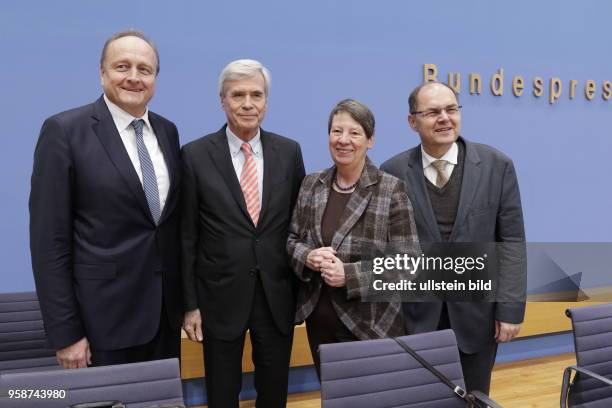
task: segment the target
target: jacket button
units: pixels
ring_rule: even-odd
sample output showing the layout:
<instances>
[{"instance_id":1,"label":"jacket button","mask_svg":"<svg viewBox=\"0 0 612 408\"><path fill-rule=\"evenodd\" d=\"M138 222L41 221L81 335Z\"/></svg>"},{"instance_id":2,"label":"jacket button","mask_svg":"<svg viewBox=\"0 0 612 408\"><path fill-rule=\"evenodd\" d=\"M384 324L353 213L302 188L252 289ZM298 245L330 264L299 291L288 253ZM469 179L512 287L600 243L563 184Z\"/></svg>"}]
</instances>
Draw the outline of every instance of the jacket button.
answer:
<instances>
[{"instance_id":1,"label":"jacket button","mask_svg":"<svg viewBox=\"0 0 612 408\"><path fill-rule=\"evenodd\" d=\"M253 277L256 276L257 272L258 271L254 268L251 268L249 271L249 275Z\"/></svg>"}]
</instances>

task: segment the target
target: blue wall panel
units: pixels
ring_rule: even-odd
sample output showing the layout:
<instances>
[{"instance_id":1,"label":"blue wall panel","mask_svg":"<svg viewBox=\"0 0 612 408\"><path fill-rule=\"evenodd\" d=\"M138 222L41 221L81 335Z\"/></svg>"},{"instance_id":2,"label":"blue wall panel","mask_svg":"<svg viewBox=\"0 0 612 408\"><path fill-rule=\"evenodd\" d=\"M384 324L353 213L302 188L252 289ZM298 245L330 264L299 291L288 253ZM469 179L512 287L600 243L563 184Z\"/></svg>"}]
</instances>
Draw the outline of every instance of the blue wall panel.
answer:
<instances>
[{"instance_id":1,"label":"blue wall panel","mask_svg":"<svg viewBox=\"0 0 612 408\"><path fill-rule=\"evenodd\" d=\"M0 4L0 110L2 117L0 160L0 190L3 212L0 251L4 266L0 270L1 292L33 289L29 258L27 202L33 151L42 120L53 113L95 100L101 93L98 70L99 49L109 34L128 27L137 27L147 32L160 47L161 71L151 108L176 122L183 143L220 128L224 120L216 90L217 75L229 60L247 57L259 59L271 69L273 80L265 128L290 136L302 144L308 172L330 165L326 142L326 123L329 110L340 98L355 97L372 107L377 119L377 143L370 155L377 164L419 141L406 125L407 95L422 79L422 64L435 63L443 80L450 71L462 73L463 132L466 138L495 145L515 160L523 197L527 232L529 241L608 242L612 239L610 212L611 190L603 178L609 171L608 159L612 152L609 121L612 103L601 98L601 83L612 78L608 28L612 3L601 1L514 1L412 2L402 1L222 2L86 2L76 1L38 2L25 0ZM488 89L490 77L501 67L505 74L504 96L494 97ZM555 104L549 104L546 90L550 76L563 79L563 94ZM469 72L482 74L483 94L470 96L466 89ZM522 75L526 81L525 95L514 98L510 88L513 75ZM545 78L545 96L534 98L530 81L537 75ZM598 92L591 102L582 95L586 79L596 80ZM568 99L569 79L579 80L575 100Z\"/></svg>"}]
</instances>

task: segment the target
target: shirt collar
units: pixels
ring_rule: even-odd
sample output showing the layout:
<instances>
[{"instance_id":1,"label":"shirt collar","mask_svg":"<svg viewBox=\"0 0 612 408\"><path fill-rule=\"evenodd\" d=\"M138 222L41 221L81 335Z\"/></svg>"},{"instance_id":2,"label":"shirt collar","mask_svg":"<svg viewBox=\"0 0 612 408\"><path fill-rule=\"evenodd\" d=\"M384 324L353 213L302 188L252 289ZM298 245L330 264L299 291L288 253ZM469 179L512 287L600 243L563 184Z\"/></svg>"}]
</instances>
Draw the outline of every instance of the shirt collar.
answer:
<instances>
[{"instance_id":1,"label":"shirt collar","mask_svg":"<svg viewBox=\"0 0 612 408\"><path fill-rule=\"evenodd\" d=\"M135 119L140 119L144 120L146 126L152 131L152 128L149 121L148 112L148 107L146 108L144 113L141 117L137 118L133 116L125 111L108 99L108 98L104 93L104 100L110 112L114 122L117 128L120 132L126 130Z\"/></svg>"},{"instance_id":2,"label":"shirt collar","mask_svg":"<svg viewBox=\"0 0 612 408\"><path fill-rule=\"evenodd\" d=\"M421 144L422 160L422 164L424 169L432 164L431 163L437 160L443 160L452 164L455 165L457 164L458 156L458 147L457 142L454 142L448 151L439 159L432 156L426 153Z\"/></svg>"},{"instance_id":3,"label":"shirt collar","mask_svg":"<svg viewBox=\"0 0 612 408\"><path fill-rule=\"evenodd\" d=\"M241 153L241 147L244 141L238 137L230 130L229 125L226 128L226 133L228 140L231 155L233 157L240 153ZM261 153L261 146L262 148L260 132L258 128L256 135L248 142L251 146L252 151L255 157L260 157Z\"/></svg>"}]
</instances>

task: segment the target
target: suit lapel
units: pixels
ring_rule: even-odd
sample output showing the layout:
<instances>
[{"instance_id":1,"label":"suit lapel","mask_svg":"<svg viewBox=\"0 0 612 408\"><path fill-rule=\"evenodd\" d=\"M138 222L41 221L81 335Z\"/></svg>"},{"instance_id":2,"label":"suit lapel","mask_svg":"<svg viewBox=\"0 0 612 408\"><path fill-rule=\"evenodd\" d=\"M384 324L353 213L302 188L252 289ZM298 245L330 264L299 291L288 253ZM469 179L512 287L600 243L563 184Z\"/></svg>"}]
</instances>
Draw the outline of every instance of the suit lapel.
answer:
<instances>
[{"instance_id":1,"label":"suit lapel","mask_svg":"<svg viewBox=\"0 0 612 408\"><path fill-rule=\"evenodd\" d=\"M409 189L409 197L413 206L421 215L426 226L429 231L431 237L436 237L434 241L441 241L441 238L432 206L427 189L426 182L423 170L421 149L420 145L411 150L408 160L408 164L406 172L406 178Z\"/></svg>"},{"instance_id":2,"label":"suit lapel","mask_svg":"<svg viewBox=\"0 0 612 408\"><path fill-rule=\"evenodd\" d=\"M214 147L210 155L211 159L217 168L242 212L249 221L250 225L254 226L247 209L242 190L233 165L229 148L227 137L224 126L211 140Z\"/></svg>"},{"instance_id":3,"label":"suit lapel","mask_svg":"<svg viewBox=\"0 0 612 408\"><path fill-rule=\"evenodd\" d=\"M360 218L366 209L373 193L369 187L378 183L378 179L376 170L368 158L356 189L352 194L342 215L339 221L337 229L333 237L331 246L335 249L339 247L346 236Z\"/></svg>"},{"instance_id":4,"label":"suit lapel","mask_svg":"<svg viewBox=\"0 0 612 408\"><path fill-rule=\"evenodd\" d=\"M260 229L267 213L270 200L271 190L272 186L274 183L275 175L273 167L278 161L278 151L276 145L267 133L262 128L261 133L261 140L263 152L264 164L263 189L262 194L262 206L258 222L258 229Z\"/></svg>"},{"instance_id":5,"label":"suit lapel","mask_svg":"<svg viewBox=\"0 0 612 408\"><path fill-rule=\"evenodd\" d=\"M464 169L458 208L456 217L449 240L454 241L458 232L462 225L468 213L476 192L477 187L480 181L481 174L480 163L480 159L476 151L470 143L464 140L466 149L465 156Z\"/></svg>"},{"instance_id":6,"label":"suit lapel","mask_svg":"<svg viewBox=\"0 0 612 408\"><path fill-rule=\"evenodd\" d=\"M177 181L176 174L176 164L174 160L174 157L171 153L171 147L164 126L161 125L155 116L149 113L149 121L151 124L164 158L168 170L170 182L169 189L165 205L159 221L160 224L164 220L168 213L170 198L176 188Z\"/></svg>"},{"instance_id":7,"label":"suit lapel","mask_svg":"<svg viewBox=\"0 0 612 408\"><path fill-rule=\"evenodd\" d=\"M323 243L321 227L322 219L329 197L329 191L334 171L334 167L333 167L322 172L319 178L311 200L311 205L314 205L314 225L312 226L314 230L314 241L317 246L323 246Z\"/></svg>"},{"instance_id":8,"label":"suit lapel","mask_svg":"<svg viewBox=\"0 0 612 408\"><path fill-rule=\"evenodd\" d=\"M136 200L152 222L153 221L143 189L137 173L121 139L111 115L102 97L94 103L94 121L92 128L107 152L111 160L125 181Z\"/></svg>"}]
</instances>

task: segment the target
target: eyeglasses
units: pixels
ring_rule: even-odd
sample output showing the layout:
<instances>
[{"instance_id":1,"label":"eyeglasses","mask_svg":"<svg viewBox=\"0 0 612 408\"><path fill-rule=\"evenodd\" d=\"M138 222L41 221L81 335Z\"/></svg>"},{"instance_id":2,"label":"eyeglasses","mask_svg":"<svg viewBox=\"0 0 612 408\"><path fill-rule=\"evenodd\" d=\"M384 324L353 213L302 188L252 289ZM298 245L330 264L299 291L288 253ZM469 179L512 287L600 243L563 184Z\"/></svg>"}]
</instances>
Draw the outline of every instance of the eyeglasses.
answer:
<instances>
[{"instance_id":1,"label":"eyeglasses","mask_svg":"<svg viewBox=\"0 0 612 408\"><path fill-rule=\"evenodd\" d=\"M423 111L419 111L411 112L412 115L422 115L423 117L432 119L440 117L444 111L449 116L453 116L459 113L459 112L462 107L461 105L451 105L441 109L431 109Z\"/></svg>"}]
</instances>

